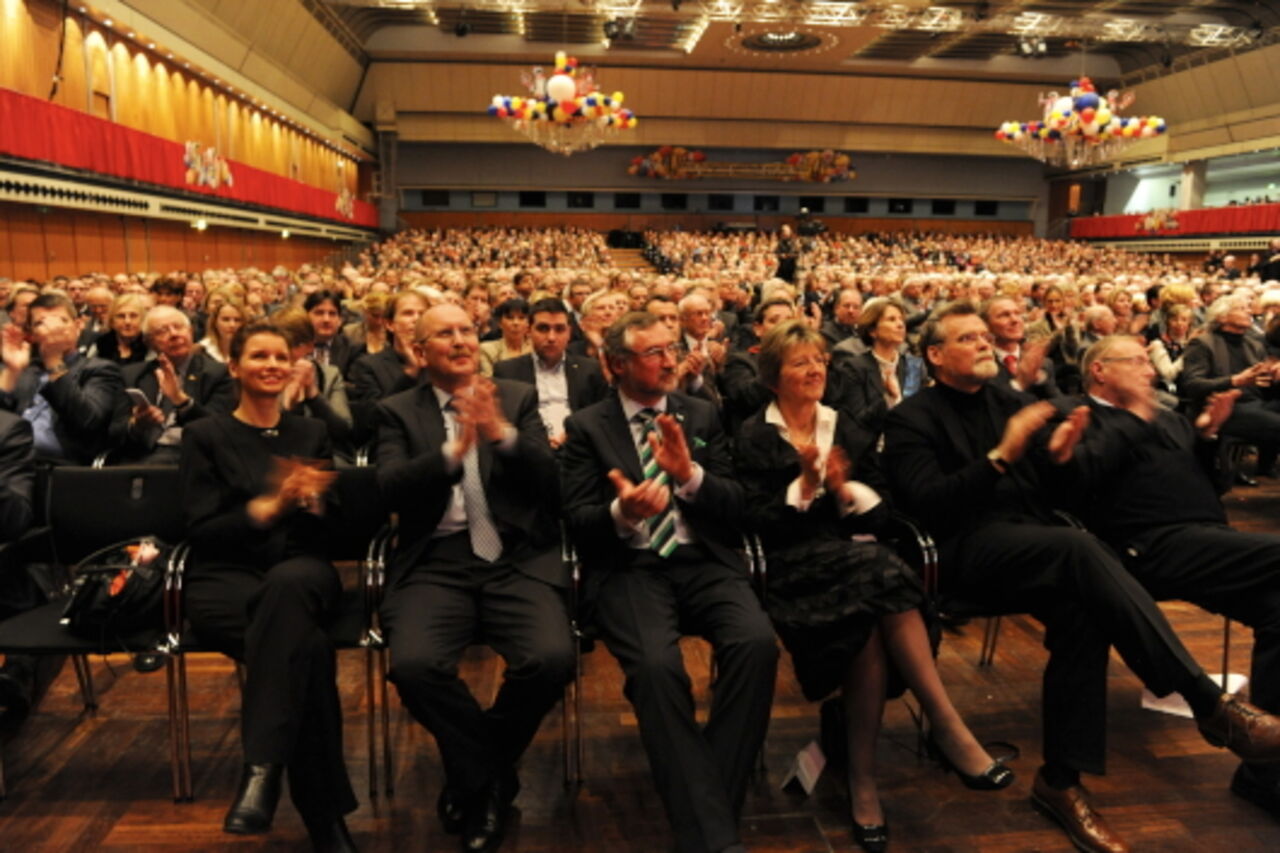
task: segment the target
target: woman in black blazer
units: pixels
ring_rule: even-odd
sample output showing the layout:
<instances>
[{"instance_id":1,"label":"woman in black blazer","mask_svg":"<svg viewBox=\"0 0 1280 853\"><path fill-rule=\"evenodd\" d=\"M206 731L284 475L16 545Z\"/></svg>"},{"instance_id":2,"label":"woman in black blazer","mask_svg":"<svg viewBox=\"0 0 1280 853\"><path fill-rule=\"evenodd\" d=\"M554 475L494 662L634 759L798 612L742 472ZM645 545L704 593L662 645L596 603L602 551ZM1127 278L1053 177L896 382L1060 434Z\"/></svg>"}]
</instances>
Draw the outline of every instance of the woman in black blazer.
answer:
<instances>
[{"instance_id":1,"label":"woman in black blazer","mask_svg":"<svg viewBox=\"0 0 1280 853\"><path fill-rule=\"evenodd\" d=\"M271 825L287 767L291 796L318 851L355 850L342 817L357 806L343 759L341 710L335 680L335 651L325 629L339 605L342 585L326 554L326 490L332 481L330 445L323 422L280 411L279 398L292 373L289 343L274 327L258 322L241 328L232 340L228 368L240 384L239 406L231 413L200 418L183 430L182 470L192 564L187 582L186 611L200 640L246 665L241 728L245 762L237 796L224 822L224 831L237 834L265 833Z\"/></svg>"},{"instance_id":2,"label":"woman in black blazer","mask_svg":"<svg viewBox=\"0 0 1280 853\"><path fill-rule=\"evenodd\" d=\"M958 715L939 678L922 612L925 593L915 572L884 546L851 536L876 533L888 516L888 508L874 489L882 483L876 459L874 436L853 419L821 404L828 371L823 337L800 322L790 320L767 334L759 353L760 380L775 393L772 403L744 423L738 442L738 476L745 488L748 526L759 534L770 567L765 604L792 661L806 698L816 701L840 690L846 723L850 801L855 838L866 851L885 849L887 833L874 776L875 744L886 696L904 686L913 690L931 724L931 737L946 764L955 768L968 787L993 790L1009 786L1014 774L987 754ZM897 676L906 684L891 687Z\"/></svg>"}]
</instances>

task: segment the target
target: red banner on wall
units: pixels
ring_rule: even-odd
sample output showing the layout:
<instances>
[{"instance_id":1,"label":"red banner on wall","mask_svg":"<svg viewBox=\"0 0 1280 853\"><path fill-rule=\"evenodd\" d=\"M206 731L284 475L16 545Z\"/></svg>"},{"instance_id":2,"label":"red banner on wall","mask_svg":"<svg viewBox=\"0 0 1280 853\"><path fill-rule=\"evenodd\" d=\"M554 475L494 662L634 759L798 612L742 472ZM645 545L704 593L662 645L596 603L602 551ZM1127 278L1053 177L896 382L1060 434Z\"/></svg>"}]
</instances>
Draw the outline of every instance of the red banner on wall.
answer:
<instances>
[{"instance_id":1,"label":"red banner on wall","mask_svg":"<svg viewBox=\"0 0 1280 853\"><path fill-rule=\"evenodd\" d=\"M1132 214L1078 218L1071 222L1071 237L1077 239L1102 239L1185 236L1215 234L1280 233L1280 204L1253 205L1182 211L1176 211L1176 228L1163 227L1155 231L1150 230L1146 214Z\"/></svg>"},{"instance_id":2,"label":"red banner on wall","mask_svg":"<svg viewBox=\"0 0 1280 853\"><path fill-rule=\"evenodd\" d=\"M377 208L366 202L343 199L343 205L355 215L348 217L339 211L339 193L331 192L234 161L227 162L235 178L233 185L201 186L186 183L185 145L0 87L0 154L53 163L62 166L172 188L202 195L248 203L369 228L377 227Z\"/></svg>"}]
</instances>

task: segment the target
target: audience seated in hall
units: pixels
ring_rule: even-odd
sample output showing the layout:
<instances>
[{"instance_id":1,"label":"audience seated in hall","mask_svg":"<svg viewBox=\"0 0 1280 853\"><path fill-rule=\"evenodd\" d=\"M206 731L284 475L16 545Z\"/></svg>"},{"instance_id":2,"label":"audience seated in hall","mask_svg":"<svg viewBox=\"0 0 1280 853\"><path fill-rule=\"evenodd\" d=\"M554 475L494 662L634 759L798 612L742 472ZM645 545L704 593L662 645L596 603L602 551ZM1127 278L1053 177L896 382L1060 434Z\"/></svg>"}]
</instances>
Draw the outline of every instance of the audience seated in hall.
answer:
<instances>
[{"instance_id":1,"label":"audience seated in hall","mask_svg":"<svg viewBox=\"0 0 1280 853\"><path fill-rule=\"evenodd\" d=\"M1271 256L1202 268L1163 256L1027 237L902 232L793 238L794 281L779 280L777 235L647 231L652 269L619 269L601 234L576 228L475 228L401 231L337 265L154 272L81 271L44 282L1 282L0 458L20 467L0 481L0 538L23 527L31 457L88 465L98 455L166 463L193 429L208 459L221 458L209 421L228 426L237 396L226 366L237 330L263 320L288 343L278 391L259 388L318 454L349 465L375 447L378 476L400 514L400 543L384 608L394 681L412 714L437 737L445 769L439 816L471 849L496 849L520 783L515 764L570 673L570 641L557 542L561 513L583 557L585 611L621 665L646 753L679 850L736 850L745 782L767 721L776 650L767 613L786 614L786 565L797 537L830 538L845 559L871 561L876 579L901 568L875 545L848 547L843 533L875 527L887 504L863 517L842 515L845 486L884 478L880 496L926 523L942 548L943 591L995 609L1027 611L1047 625L1043 761L1031 793L1083 849L1129 849L1093 809L1079 775L1104 769L1106 654L1112 644L1148 686L1186 696L1206 737L1243 758L1231 790L1278 815L1280 778L1268 763L1279 754L1268 601L1274 537L1231 533L1207 479L1214 434L1259 446L1259 473L1270 474L1279 383L1266 347L1280 343L1280 297ZM886 660L931 699L930 715L953 723L931 659L903 660L896 625L928 600L911 595L861 621L834 664L866 676L865 704L849 701L857 826L883 826L867 758ZM1153 602L1178 596L1246 623L1255 630L1254 707L1224 699L1189 657ZM509 664L497 702L485 711L456 680L456 656L479 635ZM711 639L718 670L709 725L698 725L676 643L688 631ZM298 802L313 835L336 839L347 800L344 769L333 759L322 770L334 810ZM764 608L746 582L738 552L744 525L763 536L774 570ZM761 371L761 341L788 323L799 365ZM0 668L0 706L22 707L29 675L18 659ZM297 752L266 749L252 724L246 738L246 763L299 765ZM230 653L245 656L248 624L204 620ZM779 401L836 426L830 443L787 421ZM1157 497L1188 517L1176 531L1140 512ZM982 778L990 756L943 747L971 780ZM254 806L228 815L231 830L263 830L270 817ZM789 634L797 672L825 641ZM827 461L845 446L854 473L808 464L812 444ZM1219 564L1252 593L1242 597L1201 576ZM1050 510L1068 503L1094 532L1059 527ZM1184 415L1150 405L1149 386L1156 377ZM236 566L264 584L280 564L274 558ZM488 605L513 590L521 608L492 621ZM322 561L313 567L327 596L311 617L328 618L330 576ZM787 478L815 487L812 502L790 501ZM648 406L667 412L648 425L624 417ZM475 594L486 618L455 620ZM219 511L240 512L252 494L219 501ZM148 402L132 407L124 389L137 388ZM328 674L320 669L312 688L328 693ZM466 487L472 460L483 488ZM0 584L0 612L15 613Z\"/></svg>"}]
</instances>

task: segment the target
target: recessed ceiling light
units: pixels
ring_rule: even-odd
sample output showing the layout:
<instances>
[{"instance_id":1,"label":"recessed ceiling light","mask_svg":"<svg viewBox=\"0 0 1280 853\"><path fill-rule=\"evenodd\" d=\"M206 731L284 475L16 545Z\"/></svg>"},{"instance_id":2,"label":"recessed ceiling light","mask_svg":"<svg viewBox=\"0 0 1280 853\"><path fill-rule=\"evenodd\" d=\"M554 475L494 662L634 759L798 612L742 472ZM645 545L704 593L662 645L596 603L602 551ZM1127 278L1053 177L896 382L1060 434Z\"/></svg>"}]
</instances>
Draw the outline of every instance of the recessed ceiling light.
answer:
<instances>
[{"instance_id":1,"label":"recessed ceiling light","mask_svg":"<svg viewBox=\"0 0 1280 853\"><path fill-rule=\"evenodd\" d=\"M132 31L128 31L127 33L127 37L130 38L134 38L136 34Z\"/></svg>"},{"instance_id":2,"label":"recessed ceiling light","mask_svg":"<svg viewBox=\"0 0 1280 853\"><path fill-rule=\"evenodd\" d=\"M152 49L154 50L156 46L154 42L151 42L147 44L148 49Z\"/></svg>"},{"instance_id":3,"label":"recessed ceiling light","mask_svg":"<svg viewBox=\"0 0 1280 853\"><path fill-rule=\"evenodd\" d=\"M113 23L112 19L108 18L103 19L103 24L108 27L112 27Z\"/></svg>"}]
</instances>

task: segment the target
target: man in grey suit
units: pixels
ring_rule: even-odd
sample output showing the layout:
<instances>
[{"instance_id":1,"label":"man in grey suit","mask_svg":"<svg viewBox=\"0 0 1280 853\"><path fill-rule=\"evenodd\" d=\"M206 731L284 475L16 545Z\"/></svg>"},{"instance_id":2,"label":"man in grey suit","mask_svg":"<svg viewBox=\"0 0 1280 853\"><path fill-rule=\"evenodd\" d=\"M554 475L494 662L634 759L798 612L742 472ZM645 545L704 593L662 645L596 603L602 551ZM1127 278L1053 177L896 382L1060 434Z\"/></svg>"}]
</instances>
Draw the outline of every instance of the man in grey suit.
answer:
<instances>
[{"instance_id":1,"label":"man in grey suit","mask_svg":"<svg viewBox=\"0 0 1280 853\"><path fill-rule=\"evenodd\" d=\"M521 381L536 386L539 411L553 448L558 448L564 440L564 422L569 415L604 398L609 389L598 362L592 358L566 353L571 334L568 310L560 299L548 298L535 302L531 308L530 338L534 353L499 361L494 366L494 377Z\"/></svg>"},{"instance_id":2,"label":"man in grey suit","mask_svg":"<svg viewBox=\"0 0 1280 853\"><path fill-rule=\"evenodd\" d=\"M410 713L436 737L447 777L437 808L446 830L463 832L463 849L477 853L495 849L501 843L508 807L519 789L515 765L573 673L573 646L561 590L567 582L560 555L556 467L538 411L533 388L506 380L491 381L477 374L478 335L471 317L458 306L440 305L425 312L417 326L414 352L428 381L385 399L378 406L377 479L391 510L399 514L399 540L382 609L391 655L390 676ZM492 646L506 661L503 684L492 706L483 710L456 672L462 652L478 638Z\"/></svg>"},{"instance_id":3,"label":"man in grey suit","mask_svg":"<svg viewBox=\"0 0 1280 853\"><path fill-rule=\"evenodd\" d=\"M1210 394L1239 388L1241 393L1230 416L1221 426L1220 434L1259 446L1258 474L1273 476L1277 442L1280 435L1280 366L1268 360L1264 340L1251 330L1252 318L1248 297L1230 295L1219 298L1209 308L1206 318L1209 331L1192 339L1186 347L1177 386L1190 398L1193 411L1201 410Z\"/></svg>"}]
</instances>

